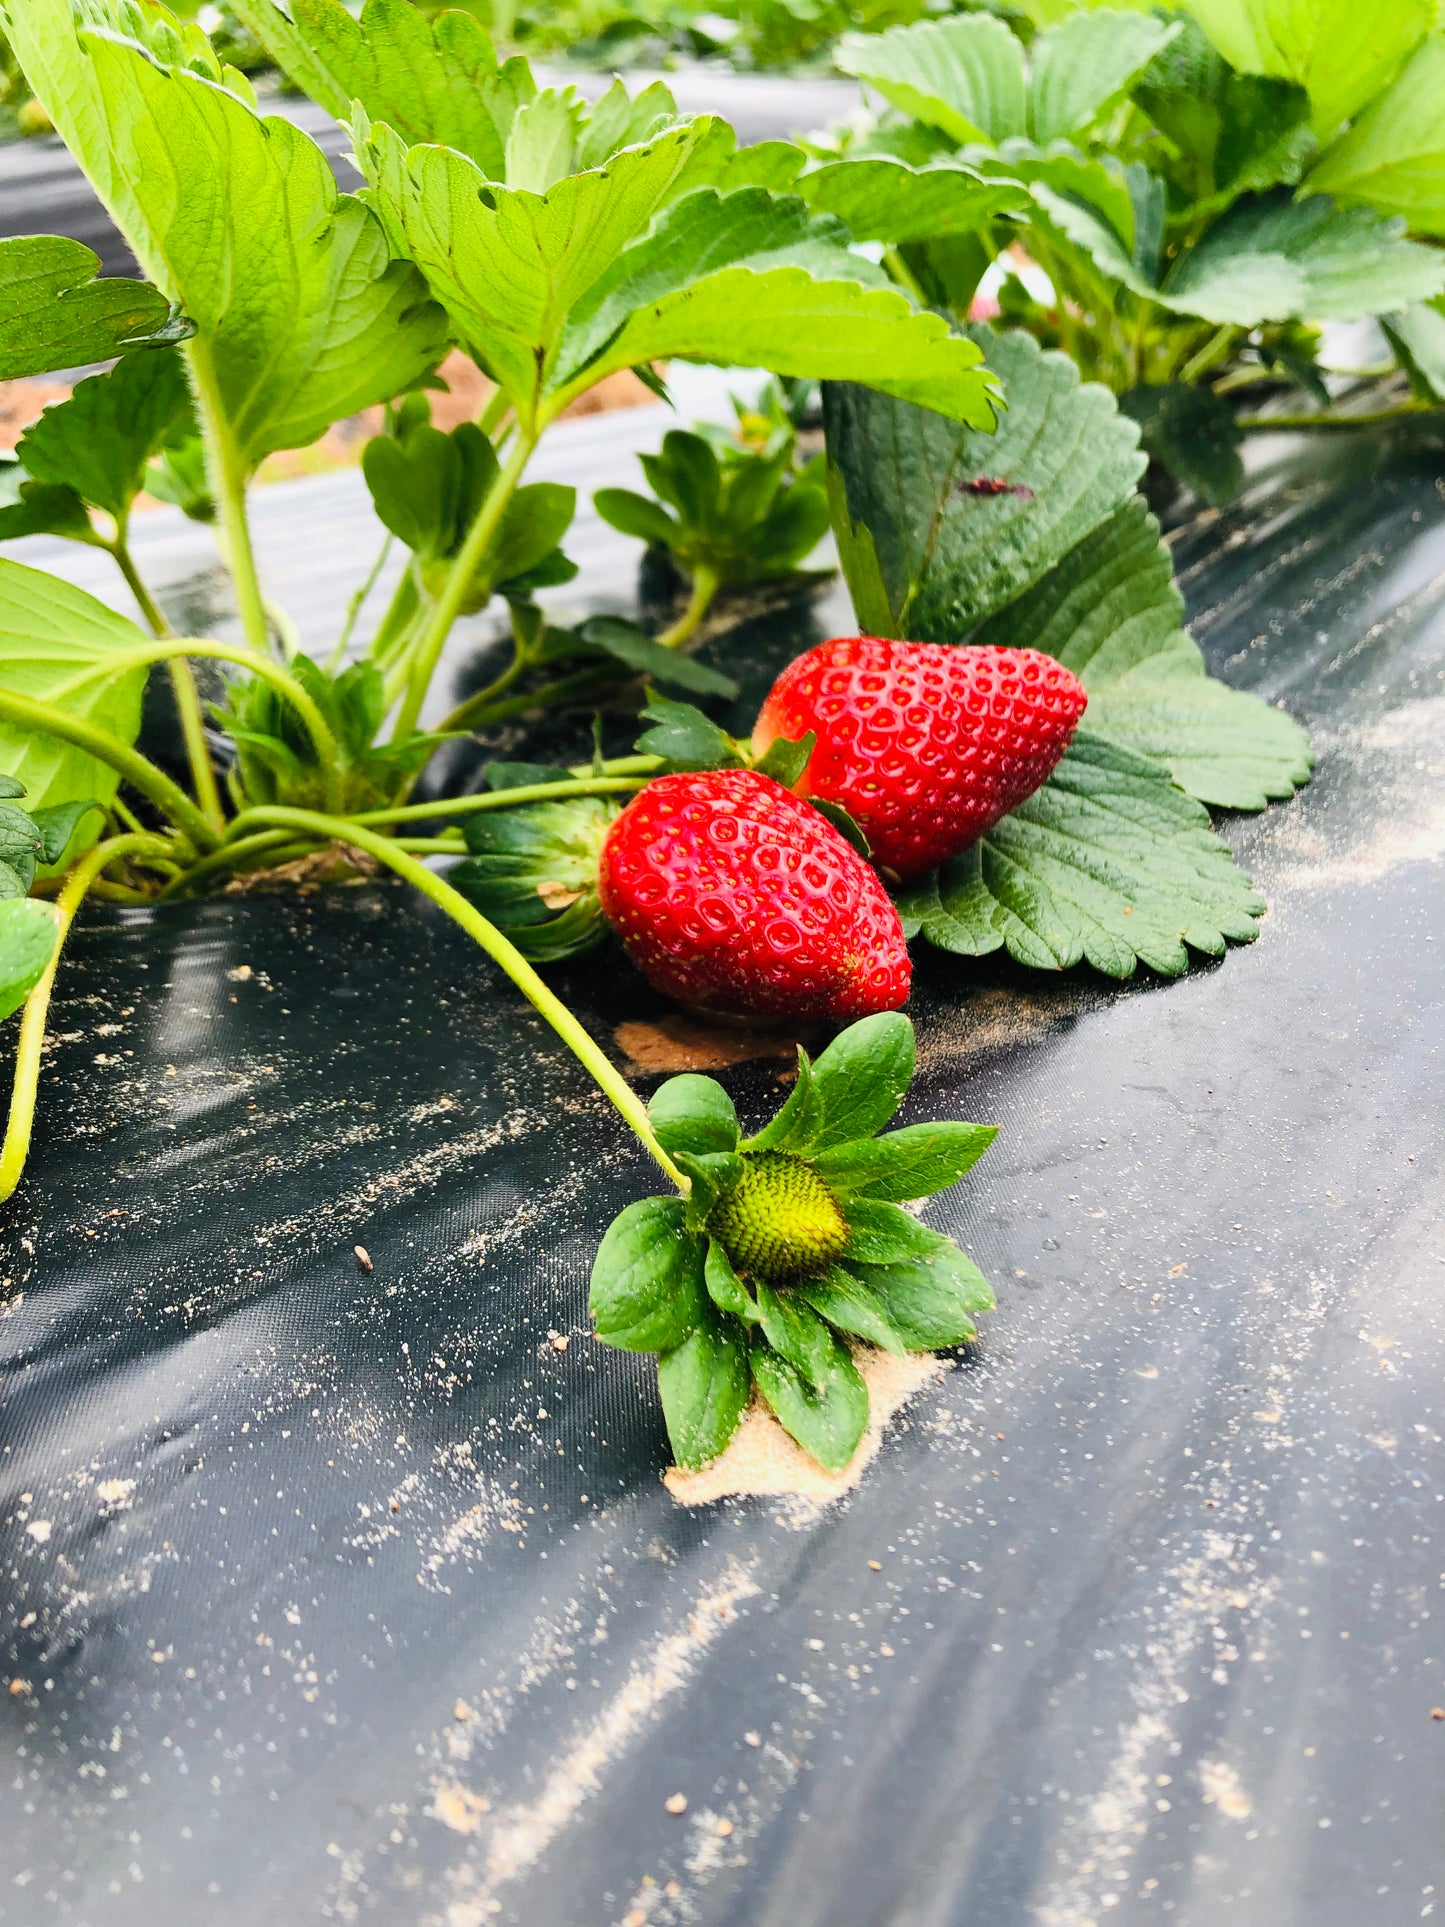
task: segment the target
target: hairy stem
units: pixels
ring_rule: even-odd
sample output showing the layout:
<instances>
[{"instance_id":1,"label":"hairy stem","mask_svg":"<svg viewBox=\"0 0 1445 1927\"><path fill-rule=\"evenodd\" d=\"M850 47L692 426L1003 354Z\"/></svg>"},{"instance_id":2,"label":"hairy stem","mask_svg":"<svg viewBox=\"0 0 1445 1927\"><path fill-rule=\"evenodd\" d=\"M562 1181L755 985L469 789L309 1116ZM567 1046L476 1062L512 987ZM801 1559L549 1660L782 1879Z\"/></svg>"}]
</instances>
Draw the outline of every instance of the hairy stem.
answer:
<instances>
[{"instance_id":1,"label":"hairy stem","mask_svg":"<svg viewBox=\"0 0 1445 1927\"><path fill-rule=\"evenodd\" d=\"M1243 416L1237 417L1237 425L1245 433L1312 431L1342 431L1388 424L1422 416L1445 416L1445 408L1430 402L1411 402L1381 409L1350 414L1335 414L1328 412Z\"/></svg>"},{"instance_id":2,"label":"hairy stem","mask_svg":"<svg viewBox=\"0 0 1445 1927\"><path fill-rule=\"evenodd\" d=\"M40 1065L48 1008L61 952L76 911L101 871L120 856L151 853L164 847L156 837L143 833L123 835L100 843L82 857L68 875L56 901L57 921L56 948L49 967L27 996L22 1015L6 1134L0 1150L0 1203L11 1197L23 1172L31 1140Z\"/></svg>"},{"instance_id":3,"label":"hairy stem","mask_svg":"<svg viewBox=\"0 0 1445 1927\"><path fill-rule=\"evenodd\" d=\"M167 663L196 800L204 815L219 833L224 827L225 816L204 727L204 720L195 680L184 657L170 658ZM168 639L175 633L159 605L154 601L140 575L128 545L126 522L119 522L112 553L145 618L157 638Z\"/></svg>"},{"instance_id":4,"label":"hairy stem","mask_svg":"<svg viewBox=\"0 0 1445 1927\"><path fill-rule=\"evenodd\" d=\"M364 581L350 599L345 620L336 645L327 663L328 672L335 675L341 668L361 610L384 569L395 541L394 535L388 531L371 569Z\"/></svg>"},{"instance_id":5,"label":"hairy stem","mask_svg":"<svg viewBox=\"0 0 1445 1927\"><path fill-rule=\"evenodd\" d=\"M653 1133L644 1103L591 1036L521 954L471 903L416 857L400 849L394 840L349 819L333 818L302 810L268 806L248 812L250 819L306 830L366 850L436 903L462 927L499 966L574 1053L669 1178L685 1193L690 1185Z\"/></svg>"},{"instance_id":6,"label":"hairy stem","mask_svg":"<svg viewBox=\"0 0 1445 1927\"><path fill-rule=\"evenodd\" d=\"M210 850L219 842L218 834L194 803L168 775L135 750L103 730L45 704L6 690L0 690L0 719L69 742L118 772L132 787L148 798L200 851Z\"/></svg>"},{"instance_id":7,"label":"hairy stem","mask_svg":"<svg viewBox=\"0 0 1445 1927\"><path fill-rule=\"evenodd\" d=\"M522 786L435 802L364 812L347 819L351 822L369 826L431 820L446 820L477 812L557 799L595 795L629 793L643 786L647 777L595 777Z\"/></svg>"},{"instance_id":8,"label":"hairy stem","mask_svg":"<svg viewBox=\"0 0 1445 1927\"><path fill-rule=\"evenodd\" d=\"M715 571L700 563L694 570L690 596L686 608L678 620L658 635L655 640L663 647L676 648L691 637L703 621L720 585L720 578Z\"/></svg>"},{"instance_id":9,"label":"hairy stem","mask_svg":"<svg viewBox=\"0 0 1445 1927\"><path fill-rule=\"evenodd\" d=\"M393 736L397 741L414 732L445 641L499 532L506 511L536 445L536 434L519 433L517 440L452 563L442 591L430 613L415 646L406 692Z\"/></svg>"},{"instance_id":10,"label":"hairy stem","mask_svg":"<svg viewBox=\"0 0 1445 1927\"><path fill-rule=\"evenodd\" d=\"M184 350L194 386L212 486L217 502L225 538L226 558L233 580L243 631L250 649L261 656L270 654L268 622L251 540L246 508L246 473L227 421L208 344L199 335L186 343Z\"/></svg>"}]
</instances>

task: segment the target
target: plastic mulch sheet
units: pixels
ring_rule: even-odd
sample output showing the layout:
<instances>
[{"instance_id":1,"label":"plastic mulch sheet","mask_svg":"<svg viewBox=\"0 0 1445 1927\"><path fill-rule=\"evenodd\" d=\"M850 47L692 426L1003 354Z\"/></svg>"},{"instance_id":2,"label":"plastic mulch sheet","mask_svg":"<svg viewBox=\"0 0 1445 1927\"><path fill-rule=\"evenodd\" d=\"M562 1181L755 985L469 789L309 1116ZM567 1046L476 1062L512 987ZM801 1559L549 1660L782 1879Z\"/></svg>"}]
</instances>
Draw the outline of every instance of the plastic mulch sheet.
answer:
<instances>
[{"instance_id":1,"label":"plastic mulch sheet","mask_svg":"<svg viewBox=\"0 0 1445 1927\"><path fill-rule=\"evenodd\" d=\"M586 1335L586 1274L604 1224L652 1185L646 1163L568 1056L455 929L396 887L87 913L62 971L31 1172L1 1223L2 1920L23 1927L340 1921L459 1927L1094 1927L1106 1921L1197 1927L1406 1927L1442 1904L1441 1414L1445 1265L1440 1219L1445 533L1438 448L1353 439L1285 462L1174 543L1196 633L1217 672L1298 712L1315 733L1320 773L1295 801L1225 829L1272 904L1258 943L1167 986L933 958L917 974L922 1070L905 1114L999 1121L996 1149L929 1214L970 1249L1000 1289L980 1345L913 1391L857 1489L831 1505L784 1492L685 1508L660 1481L667 1455L650 1362L603 1350ZM556 976L644 1088L689 1040L631 976L591 957ZM758 682L842 612L837 601L730 637ZM777 1040L739 1038L725 1080L754 1118L782 1094Z\"/></svg>"}]
</instances>

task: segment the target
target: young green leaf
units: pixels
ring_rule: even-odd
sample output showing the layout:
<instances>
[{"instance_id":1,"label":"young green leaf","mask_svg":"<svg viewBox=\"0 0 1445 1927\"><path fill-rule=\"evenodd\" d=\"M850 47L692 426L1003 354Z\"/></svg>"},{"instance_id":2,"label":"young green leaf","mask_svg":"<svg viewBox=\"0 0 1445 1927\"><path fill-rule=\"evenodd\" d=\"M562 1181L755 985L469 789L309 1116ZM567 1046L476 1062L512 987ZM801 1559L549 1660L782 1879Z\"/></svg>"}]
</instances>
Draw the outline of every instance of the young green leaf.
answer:
<instances>
[{"instance_id":1,"label":"young green leaf","mask_svg":"<svg viewBox=\"0 0 1445 1927\"><path fill-rule=\"evenodd\" d=\"M842 71L862 79L896 107L962 143L981 139L994 144L1026 130L1026 95L1022 46L1004 24L985 14L972 14L896 28L880 35L846 35L834 55Z\"/></svg>"},{"instance_id":2,"label":"young green leaf","mask_svg":"<svg viewBox=\"0 0 1445 1927\"><path fill-rule=\"evenodd\" d=\"M55 908L46 902L21 896L0 902L0 1021L16 1011L49 967L57 947L58 929Z\"/></svg>"},{"instance_id":3,"label":"young green leaf","mask_svg":"<svg viewBox=\"0 0 1445 1927\"><path fill-rule=\"evenodd\" d=\"M868 1425L869 1400L866 1386L845 1346L835 1340L822 1387L816 1390L763 1340L755 1337L750 1355L753 1381L785 1430L826 1470L840 1471L851 1459Z\"/></svg>"},{"instance_id":4,"label":"young green leaf","mask_svg":"<svg viewBox=\"0 0 1445 1927\"><path fill-rule=\"evenodd\" d=\"M1040 969L1065 969L1085 959L1106 975L1125 979L1141 960L1164 976L1179 976L1187 967L1189 949L1220 956L1229 941L1253 941L1265 905L1210 826L1206 810L1173 784L1162 765L1082 729L1047 783L970 849L898 898L906 929L919 930L936 947L975 957L1003 948L1019 962Z\"/></svg>"},{"instance_id":5,"label":"young green leaf","mask_svg":"<svg viewBox=\"0 0 1445 1927\"><path fill-rule=\"evenodd\" d=\"M38 534L52 534L85 543L94 543L99 539L80 496L72 488L22 480L25 472L18 460L0 460L0 541Z\"/></svg>"},{"instance_id":6,"label":"young green leaf","mask_svg":"<svg viewBox=\"0 0 1445 1927\"><path fill-rule=\"evenodd\" d=\"M126 355L108 372L81 380L66 401L50 406L27 430L17 446L17 457L36 482L73 490L87 503L122 519L145 484L147 463L160 452L178 425L190 417L192 402L182 366L175 351L165 350Z\"/></svg>"},{"instance_id":7,"label":"young green leaf","mask_svg":"<svg viewBox=\"0 0 1445 1927\"><path fill-rule=\"evenodd\" d=\"M910 1349L933 1349L967 1342L977 1336L972 1314L992 1308L996 1300L986 1280L964 1253L945 1241L945 1247L928 1258L876 1266L847 1260L844 1268L874 1295L884 1316Z\"/></svg>"},{"instance_id":8,"label":"young green leaf","mask_svg":"<svg viewBox=\"0 0 1445 1927\"><path fill-rule=\"evenodd\" d=\"M830 461L838 472L848 520L868 529L897 634L928 639L961 639L969 627L1046 574L1083 536L1129 496L1144 466L1135 425L1122 418L1105 388L1081 383L1075 365L1061 354L1047 353L1020 330L999 334L979 325L969 330L1006 386L1010 406L992 437L859 387L827 384L823 392ZM981 476L1008 483L1002 493L973 493L965 485Z\"/></svg>"},{"instance_id":9,"label":"young green leaf","mask_svg":"<svg viewBox=\"0 0 1445 1927\"><path fill-rule=\"evenodd\" d=\"M701 712L691 705L669 701L657 701L640 711L642 719L651 725L637 740L638 753L659 757L678 768L700 770L740 766L742 760L733 739Z\"/></svg>"},{"instance_id":10,"label":"young green leaf","mask_svg":"<svg viewBox=\"0 0 1445 1927\"><path fill-rule=\"evenodd\" d=\"M679 1467L696 1468L717 1457L729 1443L746 1409L751 1389L748 1340L736 1321L709 1310L689 1336L659 1359L658 1381L671 1447Z\"/></svg>"},{"instance_id":11,"label":"young green leaf","mask_svg":"<svg viewBox=\"0 0 1445 1927\"><path fill-rule=\"evenodd\" d=\"M498 463L491 443L475 423L465 422L447 434L427 424L415 427L403 436L379 435L368 440L362 455L363 471L379 520L425 562L452 557L498 476Z\"/></svg>"},{"instance_id":12,"label":"young green leaf","mask_svg":"<svg viewBox=\"0 0 1445 1927\"><path fill-rule=\"evenodd\" d=\"M40 863L49 866L58 864L70 846L78 826L91 811L102 811L102 806L93 799L80 799L36 809L32 813L32 820L40 838Z\"/></svg>"},{"instance_id":13,"label":"young green leaf","mask_svg":"<svg viewBox=\"0 0 1445 1927\"><path fill-rule=\"evenodd\" d=\"M703 1281L704 1241L685 1229L683 1200L675 1198L648 1198L631 1204L610 1224L593 1265L589 1303L599 1339L618 1348L637 1351L672 1350L709 1316Z\"/></svg>"},{"instance_id":14,"label":"young green leaf","mask_svg":"<svg viewBox=\"0 0 1445 1927\"><path fill-rule=\"evenodd\" d=\"M1415 230L1434 235L1445 234L1445 79L1445 36L1438 32L1423 40L1394 82L1367 107L1345 134L1325 151L1305 181L1306 190L1327 191L1346 203L1362 202L1382 212L1403 217ZM1355 10L1357 22L1372 18L1374 9ZM1424 6L1427 0L1411 0L1414 7Z\"/></svg>"},{"instance_id":15,"label":"young green leaf","mask_svg":"<svg viewBox=\"0 0 1445 1927\"><path fill-rule=\"evenodd\" d=\"M189 328L172 325L168 300L157 288L128 279L95 279L100 262L92 250L65 236L27 236L0 239L0 379L21 378L104 360L129 349L180 338Z\"/></svg>"},{"instance_id":16,"label":"young green leaf","mask_svg":"<svg viewBox=\"0 0 1445 1927\"><path fill-rule=\"evenodd\" d=\"M880 1137L847 1142L818 1153L813 1164L846 1206L854 1199L882 1199L903 1202L927 1197L954 1184L977 1162L997 1135L997 1126L942 1121L906 1127Z\"/></svg>"},{"instance_id":17,"label":"young green leaf","mask_svg":"<svg viewBox=\"0 0 1445 1927\"><path fill-rule=\"evenodd\" d=\"M49 574L7 560L0 562L0 687L55 705L70 715L99 726L129 745L139 730L141 699L148 671L142 666L110 671L108 660L144 647L148 639L133 624L82 591ZM85 798L107 803L116 793L119 778L112 768L57 738L0 725L0 766L25 783L33 809Z\"/></svg>"},{"instance_id":18,"label":"young green leaf","mask_svg":"<svg viewBox=\"0 0 1445 1927\"><path fill-rule=\"evenodd\" d=\"M624 535L663 547L671 546L680 526L659 503L626 488L610 487L595 491L593 499L595 508L604 521Z\"/></svg>"},{"instance_id":19,"label":"young green leaf","mask_svg":"<svg viewBox=\"0 0 1445 1927\"><path fill-rule=\"evenodd\" d=\"M736 1151L739 1141L739 1125L731 1097L715 1079L694 1073L685 1073L668 1079L654 1094L648 1105L649 1122L663 1147L671 1153L686 1152L695 1156Z\"/></svg>"},{"instance_id":20,"label":"young green leaf","mask_svg":"<svg viewBox=\"0 0 1445 1927\"><path fill-rule=\"evenodd\" d=\"M836 1330L858 1337L870 1344L898 1355L906 1353L908 1344L886 1316L876 1295L840 1266L835 1266L821 1277L801 1280L793 1289Z\"/></svg>"}]
</instances>

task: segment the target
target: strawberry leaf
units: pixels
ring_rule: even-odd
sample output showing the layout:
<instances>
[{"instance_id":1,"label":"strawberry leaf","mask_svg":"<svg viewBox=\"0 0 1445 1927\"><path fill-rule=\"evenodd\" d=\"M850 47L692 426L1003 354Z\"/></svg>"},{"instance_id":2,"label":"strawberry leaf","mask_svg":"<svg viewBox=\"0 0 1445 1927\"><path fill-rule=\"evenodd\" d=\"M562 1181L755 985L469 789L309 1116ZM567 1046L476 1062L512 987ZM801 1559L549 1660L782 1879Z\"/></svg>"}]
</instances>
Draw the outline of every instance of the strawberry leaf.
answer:
<instances>
[{"instance_id":1,"label":"strawberry leaf","mask_svg":"<svg viewBox=\"0 0 1445 1927\"><path fill-rule=\"evenodd\" d=\"M676 1347L664 1353L658 1364L658 1383L670 1441L678 1465L685 1468L699 1467L721 1454L735 1432L749 1401L751 1382L747 1337L737 1321L708 1308L704 1310L696 1328Z\"/></svg>"},{"instance_id":2,"label":"strawberry leaf","mask_svg":"<svg viewBox=\"0 0 1445 1927\"><path fill-rule=\"evenodd\" d=\"M835 1330L861 1338L866 1342L898 1355L905 1353L909 1348L903 1337L887 1317L876 1294L840 1266L835 1266L822 1277L801 1280L794 1288Z\"/></svg>"},{"instance_id":3,"label":"strawberry leaf","mask_svg":"<svg viewBox=\"0 0 1445 1927\"><path fill-rule=\"evenodd\" d=\"M1221 956L1229 941L1253 941L1265 904L1210 827L1206 810L1173 784L1161 764L1082 729L1047 784L967 851L898 898L906 929L955 954L979 956L1004 948L1016 961L1041 969L1063 969L1085 960L1109 976L1127 978L1141 961L1167 977L1184 973L1190 950Z\"/></svg>"},{"instance_id":4,"label":"strawberry leaf","mask_svg":"<svg viewBox=\"0 0 1445 1927\"><path fill-rule=\"evenodd\" d=\"M739 1125L731 1097L715 1079L694 1073L687 1073L668 1079L654 1094L648 1105L649 1120L658 1139L669 1153L685 1152L695 1156L736 1151L739 1140Z\"/></svg>"},{"instance_id":5,"label":"strawberry leaf","mask_svg":"<svg viewBox=\"0 0 1445 1927\"><path fill-rule=\"evenodd\" d=\"M779 1291L760 1279L755 1283L757 1324L773 1351L793 1367L811 1389L820 1393L826 1388L834 1365L836 1341L816 1312L791 1289Z\"/></svg>"},{"instance_id":6,"label":"strawberry leaf","mask_svg":"<svg viewBox=\"0 0 1445 1927\"><path fill-rule=\"evenodd\" d=\"M808 1138L807 1149L816 1150L870 1136L892 1119L906 1094L914 1072L915 1046L913 1025L899 1013L891 1010L857 1021L839 1034L811 1065L811 1084L820 1115ZM785 1148L803 1148L791 1141Z\"/></svg>"},{"instance_id":7,"label":"strawberry leaf","mask_svg":"<svg viewBox=\"0 0 1445 1927\"><path fill-rule=\"evenodd\" d=\"M998 1127L959 1122L936 1122L907 1127L880 1137L848 1142L818 1153L812 1162L845 1205L852 1199L914 1200L927 1197L954 1184L978 1161L996 1136Z\"/></svg>"},{"instance_id":8,"label":"strawberry leaf","mask_svg":"<svg viewBox=\"0 0 1445 1927\"><path fill-rule=\"evenodd\" d=\"M56 952L58 929L55 911L51 904L22 896L0 901L0 1021L9 1016L19 1007L48 968Z\"/></svg>"},{"instance_id":9,"label":"strawberry leaf","mask_svg":"<svg viewBox=\"0 0 1445 1927\"><path fill-rule=\"evenodd\" d=\"M858 1263L850 1257L841 1268L876 1298L884 1316L910 1349L933 1349L967 1342L977 1335L972 1313L992 1309L996 1299L982 1272L955 1246L944 1240L944 1248L927 1257L885 1264Z\"/></svg>"},{"instance_id":10,"label":"strawberry leaf","mask_svg":"<svg viewBox=\"0 0 1445 1927\"><path fill-rule=\"evenodd\" d=\"M703 1284L704 1241L685 1229L682 1198L648 1198L631 1204L609 1225L593 1265L589 1303L599 1339L617 1348L638 1351L672 1350L703 1323L709 1312Z\"/></svg>"},{"instance_id":11,"label":"strawberry leaf","mask_svg":"<svg viewBox=\"0 0 1445 1927\"><path fill-rule=\"evenodd\" d=\"M189 329L171 324L169 303L157 288L127 279L95 279L99 257L76 240L55 236L23 236L0 240L0 379L21 378L104 360L132 348L177 338Z\"/></svg>"},{"instance_id":12,"label":"strawberry leaf","mask_svg":"<svg viewBox=\"0 0 1445 1927\"><path fill-rule=\"evenodd\" d=\"M85 502L118 518L125 515L146 481L146 464L159 453L177 426L190 416L191 400L182 365L174 352L155 351L125 356L108 372L81 380L67 400L47 408L22 436L15 453L29 475L39 484L73 489Z\"/></svg>"},{"instance_id":13,"label":"strawberry leaf","mask_svg":"<svg viewBox=\"0 0 1445 1927\"><path fill-rule=\"evenodd\" d=\"M868 1390L846 1347L835 1339L821 1385L815 1388L785 1359L778 1355L764 1340L755 1337L750 1355L753 1380L785 1430L826 1470L841 1470L850 1460L867 1427L869 1408Z\"/></svg>"},{"instance_id":14,"label":"strawberry leaf","mask_svg":"<svg viewBox=\"0 0 1445 1927\"><path fill-rule=\"evenodd\" d=\"M737 1317L750 1324L758 1322L759 1313L755 1302L736 1274L725 1249L716 1239L709 1239L705 1266L705 1283L708 1294L720 1309Z\"/></svg>"},{"instance_id":15,"label":"strawberry leaf","mask_svg":"<svg viewBox=\"0 0 1445 1927\"><path fill-rule=\"evenodd\" d=\"M1028 192L1017 182L987 178L964 163L950 162L915 168L893 158L873 157L829 163L801 177L794 190L816 211L839 217L856 241L884 240L896 244L932 241L945 235L971 234L998 215L1027 208Z\"/></svg>"}]
</instances>

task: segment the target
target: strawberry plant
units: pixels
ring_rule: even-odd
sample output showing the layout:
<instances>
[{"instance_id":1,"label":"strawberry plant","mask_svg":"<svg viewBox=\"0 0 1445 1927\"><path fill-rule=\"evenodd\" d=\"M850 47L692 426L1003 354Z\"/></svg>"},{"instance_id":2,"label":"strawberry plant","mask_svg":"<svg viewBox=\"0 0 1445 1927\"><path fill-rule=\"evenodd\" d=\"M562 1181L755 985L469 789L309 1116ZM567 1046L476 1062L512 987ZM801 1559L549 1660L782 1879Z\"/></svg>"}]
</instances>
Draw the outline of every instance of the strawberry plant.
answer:
<instances>
[{"instance_id":1,"label":"strawberry plant","mask_svg":"<svg viewBox=\"0 0 1445 1927\"><path fill-rule=\"evenodd\" d=\"M986 269L1016 241L1048 275L1053 296L1030 295L1011 277L1001 298L1007 318L1068 351L1085 374L1109 384L1140 423L1148 453L1210 503L1230 499L1243 483L1239 447L1244 432L1283 425L1316 428L1401 416L1445 404L1445 252L1406 236L1445 237L1445 45L1431 0L1358 7L1325 0L1192 0L1187 12L1112 11L1054 0L1020 0L1017 31L983 12L845 39L836 58L888 105L870 127L847 131L840 152L798 183L811 206L838 214L857 238L883 243L890 272L921 298L964 321ZM1321 363L1318 323L1380 317L1414 393L1384 395L1380 407L1337 409ZM1351 395L1390 371L1390 362L1348 377Z\"/></svg>"}]
</instances>

